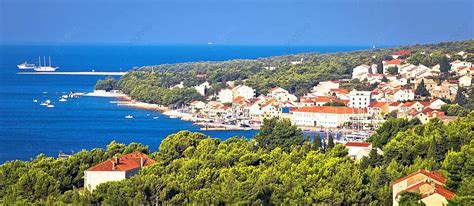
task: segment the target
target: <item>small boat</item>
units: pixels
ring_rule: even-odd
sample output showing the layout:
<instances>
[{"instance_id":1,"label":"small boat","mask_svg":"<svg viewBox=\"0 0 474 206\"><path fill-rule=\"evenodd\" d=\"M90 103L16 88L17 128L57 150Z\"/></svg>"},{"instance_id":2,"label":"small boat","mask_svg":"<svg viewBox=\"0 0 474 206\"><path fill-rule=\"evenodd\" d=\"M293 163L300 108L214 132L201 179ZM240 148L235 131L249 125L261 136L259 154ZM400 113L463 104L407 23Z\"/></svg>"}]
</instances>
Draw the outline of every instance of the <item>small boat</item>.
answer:
<instances>
[{"instance_id":1,"label":"small boat","mask_svg":"<svg viewBox=\"0 0 474 206\"><path fill-rule=\"evenodd\" d=\"M40 105L43 106L47 106L52 102L49 100L47 100L43 102L42 101Z\"/></svg>"},{"instance_id":2,"label":"small boat","mask_svg":"<svg viewBox=\"0 0 474 206\"><path fill-rule=\"evenodd\" d=\"M131 115L129 115L125 116L126 119L130 119L135 118Z\"/></svg>"},{"instance_id":3,"label":"small boat","mask_svg":"<svg viewBox=\"0 0 474 206\"><path fill-rule=\"evenodd\" d=\"M62 102L66 102L68 100L64 98L62 98L58 101Z\"/></svg>"},{"instance_id":4,"label":"small boat","mask_svg":"<svg viewBox=\"0 0 474 206\"><path fill-rule=\"evenodd\" d=\"M31 69L35 69L36 67L36 65L34 64L28 63L25 61L24 63L20 64L17 65L17 67L21 70Z\"/></svg>"},{"instance_id":5,"label":"small boat","mask_svg":"<svg viewBox=\"0 0 474 206\"><path fill-rule=\"evenodd\" d=\"M159 117L157 116L155 117L152 118L154 119L159 119Z\"/></svg>"},{"instance_id":6,"label":"small boat","mask_svg":"<svg viewBox=\"0 0 474 206\"><path fill-rule=\"evenodd\" d=\"M68 95L62 95L61 97L65 99L69 98L68 97Z\"/></svg>"},{"instance_id":7,"label":"small boat","mask_svg":"<svg viewBox=\"0 0 474 206\"><path fill-rule=\"evenodd\" d=\"M37 99L33 99L33 102L36 103L39 101Z\"/></svg>"},{"instance_id":8,"label":"small boat","mask_svg":"<svg viewBox=\"0 0 474 206\"><path fill-rule=\"evenodd\" d=\"M54 105L50 104L45 107L51 108L54 108Z\"/></svg>"}]
</instances>

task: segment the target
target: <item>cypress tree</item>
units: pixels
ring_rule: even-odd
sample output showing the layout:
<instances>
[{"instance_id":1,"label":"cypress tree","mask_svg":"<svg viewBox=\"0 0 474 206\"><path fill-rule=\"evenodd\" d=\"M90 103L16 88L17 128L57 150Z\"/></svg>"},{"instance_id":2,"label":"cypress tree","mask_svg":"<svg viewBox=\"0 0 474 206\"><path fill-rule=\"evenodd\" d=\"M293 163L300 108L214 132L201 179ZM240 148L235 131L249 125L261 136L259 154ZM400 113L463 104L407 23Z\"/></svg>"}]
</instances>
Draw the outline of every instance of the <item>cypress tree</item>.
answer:
<instances>
[{"instance_id":1,"label":"cypress tree","mask_svg":"<svg viewBox=\"0 0 474 206\"><path fill-rule=\"evenodd\" d=\"M456 94L454 102L455 103L461 106L463 106L469 103L468 100L464 94L464 90L463 88L459 88Z\"/></svg>"},{"instance_id":2,"label":"cypress tree","mask_svg":"<svg viewBox=\"0 0 474 206\"><path fill-rule=\"evenodd\" d=\"M327 148L330 149L334 148L335 145L333 137L331 133L329 133L328 140Z\"/></svg>"},{"instance_id":3,"label":"cypress tree","mask_svg":"<svg viewBox=\"0 0 474 206\"><path fill-rule=\"evenodd\" d=\"M318 133L317 137L316 135L313 142L313 150L318 150L322 152L322 146L323 148L321 137Z\"/></svg>"},{"instance_id":4,"label":"cypress tree","mask_svg":"<svg viewBox=\"0 0 474 206\"><path fill-rule=\"evenodd\" d=\"M417 87L415 91L415 94L421 96L431 96L428 90L427 91L423 78L422 80Z\"/></svg>"},{"instance_id":5,"label":"cypress tree","mask_svg":"<svg viewBox=\"0 0 474 206\"><path fill-rule=\"evenodd\" d=\"M443 73L448 72L450 70L451 66L447 57L445 56L444 56L440 59L439 63L440 67L440 71Z\"/></svg>"}]
</instances>

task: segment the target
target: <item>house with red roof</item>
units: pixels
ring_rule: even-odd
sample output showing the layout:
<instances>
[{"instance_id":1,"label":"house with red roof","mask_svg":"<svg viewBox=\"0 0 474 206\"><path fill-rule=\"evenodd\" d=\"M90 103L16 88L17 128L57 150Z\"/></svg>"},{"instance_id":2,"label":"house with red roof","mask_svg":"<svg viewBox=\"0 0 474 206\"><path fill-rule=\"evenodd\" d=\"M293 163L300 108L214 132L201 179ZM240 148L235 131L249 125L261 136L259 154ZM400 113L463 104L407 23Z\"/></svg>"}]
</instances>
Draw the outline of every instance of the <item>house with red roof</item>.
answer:
<instances>
[{"instance_id":1,"label":"house with red roof","mask_svg":"<svg viewBox=\"0 0 474 206\"><path fill-rule=\"evenodd\" d=\"M406 57L410 55L411 55L411 51L407 50L400 50L391 55L393 57L391 58L397 59L401 57Z\"/></svg>"},{"instance_id":2,"label":"house with red roof","mask_svg":"<svg viewBox=\"0 0 474 206\"><path fill-rule=\"evenodd\" d=\"M386 74L388 73L387 68L394 67L400 68L403 62L402 60L396 59L392 59L394 60L385 61L381 62L383 63L383 73Z\"/></svg>"},{"instance_id":3,"label":"house with red roof","mask_svg":"<svg viewBox=\"0 0 474 206\"><path fill-rule=\"evenodd\" d=\"M385 102L371 102L367 109L368 109L368 114L373 117L377 117L380 118L385 114L389 113L389 103Z\"/></svg>"},{"instance_id":4,"label":"house with red roof","mask_svg":"<svg viewBox=\"0 0 474 206\"><path fill-rule=\"evenodd\" d=\"M99 184L111 181L119 181L130 177L138 173L142 169L155 163L155 161L147 156L147 155L140 152L135 152L112 158L98 164L84 171L84 184L86 188L90 191L94 190Z\"/></svg>"},{"instance_id":5,"label":"house with red roof","mask_svg":"<svg viewBox=\"0 0 474 206\"><path fill-rule=\"evenodd\" d=\"M423 169L412 173L404 177L398 179L390 183L392 189L393 205L398 206L398 201L400 197L400 193L403 191L415 192L421 194L421 202L428 206L438 206L446 205L450 199L452 199L455 195L454 193L444 188L445 183L446 181L442 174L437 171L431 171Z\"/></svg>"}]
</instances>

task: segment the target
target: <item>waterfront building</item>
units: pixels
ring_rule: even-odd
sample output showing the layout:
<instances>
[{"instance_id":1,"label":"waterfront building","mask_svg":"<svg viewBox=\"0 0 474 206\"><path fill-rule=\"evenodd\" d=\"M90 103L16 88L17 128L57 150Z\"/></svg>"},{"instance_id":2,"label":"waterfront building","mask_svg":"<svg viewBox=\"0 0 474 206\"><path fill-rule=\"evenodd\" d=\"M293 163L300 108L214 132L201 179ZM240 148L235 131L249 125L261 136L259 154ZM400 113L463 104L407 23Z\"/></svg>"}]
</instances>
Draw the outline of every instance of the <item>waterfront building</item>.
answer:
<instances>
[{"instance_id":1,"label":"waterfront building","mask_svg":"<svg viewBox=\"0 0 474 206\"><path fill-rule=\"evenodd\" d=\"M390 183L392 190L393 206L398 206L399 205L398 201L400 197L400 192L405 191L419 193L421 196L421 202L428 206L440 206L448 204L448 200L452 199L455 195L454 193L444 188L446 180L440 172L436 171L431 171L422 169L408 175L404 177L398 179Z\"/></svg>"},{"instance_id":2,"label":"waterfront building","mask_svg":"<svg viewBox=\"0 0 474 206\"><path fill-rule=\"evenodd\" d=\"M94 166L84 171L84 185L89 191L93 191L99 184L111 181L119 181L130 177L136 174L143 168L151 165L155 163L155 161L147 156L148 155L139 152L132 153L109 159Z\"/></svg>"},{"instance_id":3,"label":"waterfront building","mask_svg":"<svg viewBox=\"0 0 474 206\"><path fill-rule=\"evenodd\" d=\"M295 125L300 126L325 127L323 128L335 128L343 126L344 123L350 122L355 119L367 118L367 110L363 109L347 107L321 106L310 106L306 107L293 108L290 112L292 117L292 121Z\"/></svg>"}]
</instances>

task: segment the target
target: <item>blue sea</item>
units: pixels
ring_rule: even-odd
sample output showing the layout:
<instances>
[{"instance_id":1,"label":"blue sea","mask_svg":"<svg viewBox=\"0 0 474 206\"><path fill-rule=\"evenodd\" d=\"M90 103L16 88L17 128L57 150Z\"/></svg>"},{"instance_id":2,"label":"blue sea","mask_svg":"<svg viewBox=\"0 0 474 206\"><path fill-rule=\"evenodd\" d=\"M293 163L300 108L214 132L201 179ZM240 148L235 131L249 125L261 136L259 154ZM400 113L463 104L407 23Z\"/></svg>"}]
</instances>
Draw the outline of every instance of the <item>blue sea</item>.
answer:
<instances>
[{"instance_id":1,"label":"blue sea","mask_svg":"<svg viewBox=\"0 0 474 206\"><path fill-rule=\"evenodd\" d=\"M358 50L369 48L361 46L340 47L316 46L312 47L286 46L240 46L192 45L57 45L0 45L0 163L11 160L29 160L41 153L51 156L57 156L60 151L69 154L85 149L89 150L98 147L104 148L113 140L123 143L139 142L149 146L152 151L156 151L159 147L160 142L167 136L182 130L199 131L199 127L193 126L192 123L166 117L160 113L123 107L110 103L114 98L85 97L70 99L66 102L58 102L60 96L71 91L80 92L91 92L95 83L102 76L56 75L20 75L16 65L25 61L38 63L38 56L51 56L53 65L60 67L58 71L126 71L135 66L139 66L196 61L217 61L233 59L252 59L271 56L292 54L306 52L332 52ZM235 136L253 137L256 131L213 131L204 133L212 137L223 139ZM47 108L34 102L34 98L41 102L49 98L54 104L55 108ZM134 115L134 119L125 119L125 115Z\"/></svg>"}]
</instances>

